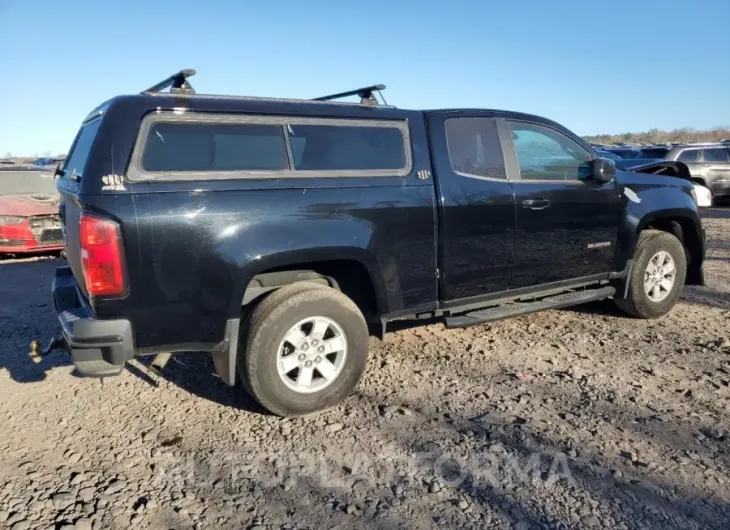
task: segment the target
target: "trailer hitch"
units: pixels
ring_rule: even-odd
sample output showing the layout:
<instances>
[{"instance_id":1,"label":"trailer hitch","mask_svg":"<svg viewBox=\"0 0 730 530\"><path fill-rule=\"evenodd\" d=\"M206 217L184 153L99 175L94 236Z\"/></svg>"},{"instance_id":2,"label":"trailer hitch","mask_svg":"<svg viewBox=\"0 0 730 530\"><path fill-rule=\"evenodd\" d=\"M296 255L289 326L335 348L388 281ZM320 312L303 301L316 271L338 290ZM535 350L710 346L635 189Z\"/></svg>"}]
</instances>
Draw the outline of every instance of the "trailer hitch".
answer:
<instances>
[{"instance_id":1,"label":"trailer hitch","mask_svg":"<svg viewBox=\"0 0 730 530\"><path fill-rule=\"evenodd\" d=\"M31 341L29 349L29 356L32 361L37 364L41 362L44 358L53 351L59 349L66 349L66 343L63 336L56 336L51 338L46 348L42 349L39 341Z\"/></svg>"}]
</instances>

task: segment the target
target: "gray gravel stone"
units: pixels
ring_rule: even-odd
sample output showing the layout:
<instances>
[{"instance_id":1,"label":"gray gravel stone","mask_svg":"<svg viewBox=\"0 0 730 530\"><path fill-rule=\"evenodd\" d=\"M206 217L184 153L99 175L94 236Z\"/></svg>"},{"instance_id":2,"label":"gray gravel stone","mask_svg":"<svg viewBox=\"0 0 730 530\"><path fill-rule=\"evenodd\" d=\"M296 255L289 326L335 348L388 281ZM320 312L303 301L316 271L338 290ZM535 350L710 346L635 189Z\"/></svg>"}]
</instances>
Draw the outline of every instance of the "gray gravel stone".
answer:
<instances>
[{"instance_id":1,"label":"gray gravel stone","mask_svg":"<svg viewBox=\"0 0 730 530\"><path fill-rule=\"evenodd\" d=\"M76 521L74 526L75 530L92 530L92 523L90 519L86 518L82 518Z\"/></svg>"},{"instance_id":2,"label":"gray gravel stone","mask_svg":"<svg viewBox=\"0 0 730 530\"><path fill-rule=\"evenodd\" d=\"M291 477L289 477L284 481L283 486L282 485L284 491L289 491L295 487L296 487L297 482L295 478Z\"/></svg>"},{"instance_id":3,"label":"gray gravel stone","mask_svg":"<svg viewBox=\"0 0 730 530\"><path fill-rule=\"evenodd\" d=\"M329 424L324 427L324 431L331 434L339 431L343 429L343 425L340 423L331 423L333 424Z\"/></svg>"},{"instance_id":4,"label":"gray gravel stone","mask_svg":"<svg viewBox=\"0 0 730 530\"><path fill-rule=\"evenodd\" d=\"M52 502L55 508L59 510L64 508L71 504L75 501L75 497L72 493L66 492L60 492L55 494L51 498Z\"/></svg>"},{"instance_id":5,"label":"gray gravel stone","mask_svg":"<svg viewBox=\"0 0 730 530\"><path fill-rule=\"evenodd\" d=\"M662 488L650 482L643 480L639 480L634 482L635 485L644 490L656 495L663 495L664 492Z\"/></svg>"},{"instance_id":6,"label":"gray gravel stone","mask_svg":"<svg viewBox=\"0 0 730 530\"><path fill-rule=\"evenodd\" d=\"M103 506L109 504L113 502L115 498L113 495L104 494L100 494L98 498L98 503Z\"/></svg>"},{"instance_id":7,"label":"gray gravel stone","mask_svg":"<svg viewBox=\"0 0 730 530\"><path fill-rule=\"evenodd\" d=\"M31 512L38 512L42 510L45 506L45 502L39 500L31 502L28 506L28 510Z\"/></svg>"},{"instance_id":8,"label":"gray gravel stone","mask_svg":"<svg viewBox=\"0 0 730 530\"><path fill-rule=\"evenodd\" d=\"M69 483L71 485L78 485L82 483L87 480L87 478L86 474L82 473L78 473L73 476Z\"/></svg>"},{"instance_id":9,"label":"gray gravel stone","mask_svg":"<svg viewBox=\"0 0 730 530\"><path fill-rule=\"evenodd\" d=\"M91 487L87 487L82 489L78 491L78 496L80 500L86 503L90 502L93 498L95 492L95 488Z\"/></svg>"},{"instance_id":10,"label":"gray gravel stone","mask_svg":"<svg viewBox=\"0 0 730 530\"><path fill-rule=\"evenodd\" d=\"M105 495L113 495L123 490L126 485L123 481L119 480L115 480L106 487L104 491Z\"/></svg>"}]
</instances>

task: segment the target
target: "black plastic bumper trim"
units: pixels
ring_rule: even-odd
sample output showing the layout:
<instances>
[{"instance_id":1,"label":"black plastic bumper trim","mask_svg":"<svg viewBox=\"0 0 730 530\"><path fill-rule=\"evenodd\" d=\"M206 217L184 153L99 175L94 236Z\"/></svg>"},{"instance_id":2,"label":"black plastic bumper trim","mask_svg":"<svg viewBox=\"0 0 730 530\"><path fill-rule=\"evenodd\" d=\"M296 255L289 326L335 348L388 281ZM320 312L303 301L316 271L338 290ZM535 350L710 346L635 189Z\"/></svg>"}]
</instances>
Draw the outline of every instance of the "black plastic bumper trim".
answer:
<instances>
[{"instance_id":1,"label":"black plastic bumper trim","mask_svg":"<svg viewBox=\"0 0 730 530\"><path fill-rule=\"evenodd\" d=\"M68 351L78 370L85 375L106 376L121 372L125 362L134 357L134 343L131 323L127 320L101 320L94 318L89 307L83 303L78 291L78 286L69 266L56 268L52 290L55 309L67 346Z\"/></svg>"}]
</instances>

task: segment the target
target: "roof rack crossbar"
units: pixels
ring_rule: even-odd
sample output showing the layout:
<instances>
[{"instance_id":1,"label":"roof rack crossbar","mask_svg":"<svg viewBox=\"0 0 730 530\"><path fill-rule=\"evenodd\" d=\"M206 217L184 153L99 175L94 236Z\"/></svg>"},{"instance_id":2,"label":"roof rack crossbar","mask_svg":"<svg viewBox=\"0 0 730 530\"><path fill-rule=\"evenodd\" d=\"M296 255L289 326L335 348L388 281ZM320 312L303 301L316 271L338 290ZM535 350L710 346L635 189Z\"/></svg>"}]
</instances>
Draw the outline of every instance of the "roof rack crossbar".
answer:
<instances>
[{"instance_id":1,"label":"roof rack crossbar","mask_svg":"<svg viewBox=\"0 0 730 530\"><path fill-rule=\"evenodd\" d=\"M334 94L315 98L312 99L315 101L327 101L345 98L352 96L359 96L361 99L361 104L372 105L378 105L377 99L374 96L374 92L379 92L385 90L386 86L382 84L378 84L349 91Z\"/></svg>"},{"instance_id":2,"label":"roof rack crossbar","mask_svg":"<svg viewBox=\"0 0 730 530\"><path fill-rule=\"evenodd\" d=\"M153 93L160 92L169 87L171 92L179 92L194 93L194 90L187 79L196 73L194 69L183 69L140 93Z\"/></svg>"}]
</instances>

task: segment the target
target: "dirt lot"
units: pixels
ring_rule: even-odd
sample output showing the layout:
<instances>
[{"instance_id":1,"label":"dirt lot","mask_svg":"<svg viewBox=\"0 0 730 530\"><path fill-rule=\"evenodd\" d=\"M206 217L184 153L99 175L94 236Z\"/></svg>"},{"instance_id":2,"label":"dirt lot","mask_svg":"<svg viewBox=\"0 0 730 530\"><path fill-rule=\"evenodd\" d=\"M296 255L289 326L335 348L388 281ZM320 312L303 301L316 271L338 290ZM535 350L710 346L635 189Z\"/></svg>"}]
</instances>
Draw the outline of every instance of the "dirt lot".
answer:
<instances>
[{"instance_id":1,"label":"dirt lot","mask_svg":"<svg viewBox=\"0 0 730 530\"><path fill-rule=\"evenodd\" d=\"M373 339L368 369L356 395L338 408L311 418L289 421L265 415L239 389L229 389L216 380L207 355L180 354L159 379L135 361L121 377L101 381L77 378L64 355L56 352L42 365L29 364L26 355L29 340L48 337L57 329L48 295L55 260L2 263L0 272L0 528L254 528L259 529L400 528L729 528L730 516L730 208L706 210L709 243L706 288L686 288L682 303L668 316L656 321L638 321L622 317L607 303L539 314L464 330L445 330L441 324L396 331L382 343Z\"/></svg>"}]
</instances>

